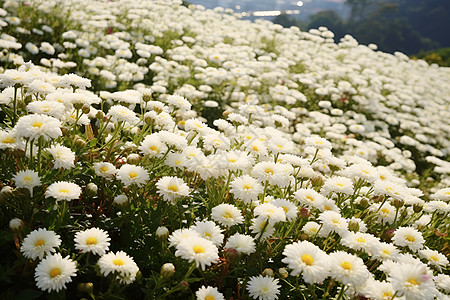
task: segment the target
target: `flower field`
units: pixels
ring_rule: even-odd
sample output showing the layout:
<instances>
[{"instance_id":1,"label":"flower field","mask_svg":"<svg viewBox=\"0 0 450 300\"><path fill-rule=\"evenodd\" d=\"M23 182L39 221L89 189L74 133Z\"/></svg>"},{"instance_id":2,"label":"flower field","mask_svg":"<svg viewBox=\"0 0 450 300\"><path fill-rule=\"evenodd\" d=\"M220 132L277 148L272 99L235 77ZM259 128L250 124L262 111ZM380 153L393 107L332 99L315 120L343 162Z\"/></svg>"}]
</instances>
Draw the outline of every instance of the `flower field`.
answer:
<instances>
[{"instance_id":1,"label":"flower field","mask_svg":"<svg viewBox=\"0 0 450 300\"><path fill-rule=\"evenodd\" d=\"M402 53L388 54L376 50L376 45L363 46L349 35L336 44L333 33L323 27L306 32L260 20L253 23L239 19L230 9L205 10L202 6L183 6L179 0L134 1L0 0L0 189L0 254L0 299L194 299L205 300L238 299L449 299L450 123L450 69L411 59Z\"/></svg>"}]
</instances>

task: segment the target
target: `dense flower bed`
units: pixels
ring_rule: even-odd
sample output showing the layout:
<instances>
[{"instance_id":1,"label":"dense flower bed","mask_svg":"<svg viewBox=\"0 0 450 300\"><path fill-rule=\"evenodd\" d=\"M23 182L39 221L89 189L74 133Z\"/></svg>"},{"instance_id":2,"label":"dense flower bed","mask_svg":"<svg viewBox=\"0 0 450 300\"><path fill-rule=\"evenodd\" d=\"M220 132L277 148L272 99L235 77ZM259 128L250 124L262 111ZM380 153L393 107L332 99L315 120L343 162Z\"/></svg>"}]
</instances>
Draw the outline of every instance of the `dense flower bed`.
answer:
<instances>
[{"instance_id":1,"label":"dense flower bed","mask_svg":"<svg viewBox=\"0 0 450 300\"><path fill-rule=\"evenodd\" d=\"M448 272L450 113L450 70L411 59L400 53L392 55L376 51L376 45L363 46L348 35L338 44L333 43L333 33L324 28L303 33L296 28L284 29L267 21L245 22L226 9L206 10L200 6L185 7L174 1L34 1L26 2L2 1L0 48L1 123L0 138L2 253L1 296L22 298L55 297L105 299L168 299L179 297L190 299L351 299L359 297L374 299L447 299L450 288Z\"/></svg>"}]
</instances>

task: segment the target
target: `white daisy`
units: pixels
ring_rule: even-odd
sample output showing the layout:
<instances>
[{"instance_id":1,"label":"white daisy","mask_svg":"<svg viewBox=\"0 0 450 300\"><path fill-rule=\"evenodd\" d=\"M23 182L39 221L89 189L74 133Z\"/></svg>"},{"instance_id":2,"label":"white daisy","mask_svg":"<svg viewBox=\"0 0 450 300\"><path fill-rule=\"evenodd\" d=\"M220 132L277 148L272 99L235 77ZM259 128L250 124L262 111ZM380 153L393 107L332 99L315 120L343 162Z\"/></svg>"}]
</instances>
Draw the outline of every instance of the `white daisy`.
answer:
<instances>
[{"instance_id":1,"label":"white daisy","mask_svg":"<svg viewBox=\"0 0 450 300\"><path fill-rule=\"evenodd\" d=\"M80 196L82 191L80 187L76 184L71 182L59 181L60 182L51 183L53 184L49 185L45 193L45 198L51 197L55 198L57 201L64 200L68 201L71 200L78 199Z\"/></svg>"},{"instance_id":2,"label":"white daisy","mask_svg":"<svg viewBox=\"0 0 450 300\"><path fill-rule=\"evenodd\" d=\"M61 290L66 288L66 284L72 281L72 277L76 277L76 263L68 257L68 256L64 258L59 254L50 255L43 259L37 266L35 270L35 278L37 287L42 290L48 292L55 291L57 292Z\"/></svg>"},{"instance_id":3,"label":"white daisy","mask_svg":"<svg viewBox=\"0 0 450 300\"><path fill-rule=\"evenodd\" d=\"M118 179L125 185L127 186L133 184L135 184L139 186L143 185L147 183L149 179L149 175L147 170L140 166L137 166L128 164L124 164L118 169L116 174L117 178Z\"/></svg>"},{"instance_id":4,"label":"white daisy","mask_svg":"<svg viewBox=\"0 0 450 300\"><path fill-rule=\"evenodd\" d=\"M33 260L38 257L41 259L45 256L56 251L55 247L59 247L61 244L60 236L54 232L41 228L39 228L29 233L25 238L20 249L25 257Z\"/></svg>"},{"instance_id":5,"label":"white daisy","mask_svg":"<svg viewBox=\"0 0 450 300\"><path fill-rule=\"evenodd\" d=\"M209 266L213 263L217 262L219 258L218 253L218 249L212 242L201 237L192 236L187 238L182 239L176 246L176 250L175 255L184 259L188 260L188 262L195 262L196 268L201 267L202 270L205 270L206 266Z\"/></svg>"},{"instance_id":6,"label":"white daisy","mask_svg":"<svg viewBox=\"0 0 450 300\"><path fill-rule=\"evenodd\" d=\"M167 176L163 176L165 177L160 178L156 184L158 194L162 196L167 201L174 204L176 198L185 197L189 195L189 188L186 183L184 183L183 179L175 177Z\"/></svg>"},{"instance_id":7,"label":"white daisy","mask_svg":"<svg viewBox=\"0 0 450 300\"><path fill-rule=\"evenodd\" d=\"M91 252L97 255L103 255L109 250L110 240L111 240L107 232L101 229L97 228L92 228L82 231L76 232L74 241L76 249L81 251L82 253Z\"/></svg>"},{"instance_id":8,"label":"white daisy","mask_svg":"<svg viewBox=\"0 0 450 300\"><path fill-rule=\"evenodd\" d=\"M281 286L278 283L278 279L275 279L269 276L264 276L260 275L258 276L254 276L249 278L247 285L247 289L250 295L253 299L266 300L273 300L278 299L278 294L279 296Z\"/></svg>"},{"instance_id":9,"label":"white daisy","mask_svg":"<svg viewBox=\"0 0 450 300\"><path fill-rule=\"evenodd\" d=\"M229 227L234 225L243 223L244 219L239 209L233 205L229 204L220 204L212 209L211 215L212 219L224 226Z\"/></svg>"}]
</instances>

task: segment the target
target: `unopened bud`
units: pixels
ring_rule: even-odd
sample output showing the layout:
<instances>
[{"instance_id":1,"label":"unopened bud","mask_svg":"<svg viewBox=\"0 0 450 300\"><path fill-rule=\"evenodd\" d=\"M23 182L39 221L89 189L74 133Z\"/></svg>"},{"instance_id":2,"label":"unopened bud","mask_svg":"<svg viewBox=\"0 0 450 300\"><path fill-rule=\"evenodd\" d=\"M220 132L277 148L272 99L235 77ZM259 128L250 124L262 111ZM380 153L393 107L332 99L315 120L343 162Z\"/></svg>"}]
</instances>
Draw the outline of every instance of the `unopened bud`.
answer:
<instances>
[{"instance_id":1,"label":"unopened bud","mask_svg":"<svg viewBox=\"0 0 450 300\"><path fill-rule=\"evenodd\" d=\"M367 198L363 198L359 201L359 205L364 209L368 207L369 207L369 202Z\"/></svg>"},{"instance_id":2,"label":"unopened bud","mask_svg":"<svg viewBox=\"0 0 450 300\"><path fill-rule=\"evenodd\" d=\"M164 226L161 226L156 229L156 235L159 239L164 240L166 240L169 236L169 232L168 228Z\"/></svg>"},{"instance_id":3,"label":"unopened bud","mask_svg":"<svg viewBox=\"0 0 450 300\"><path fill-rule=\"evenodd\" d=\"M393 202L393 206L398 209L402 207L403 207L404 203L404 200L400 199L395 199Z\"/></svg>"},{"instance_id":4,"label":"unopened bud","mask_svg":"<svg viewBox=\"0 0 450 300\"><path fill-rule=\"evenodd\" d=\"M391 228L389 229L388 229L382 234L381 238L386 241L389 242L390 242L393 236L394 236L395 230L396 229Z\"/></svg>"},{"instance_id":5,"label":"unopened bud","mask_svg":"<svg viewBox=\"0 0 450 300\"><path fill-rule=\"evenodd\" d=\"M133 153L129 155L128 155L127 159L127 163L130 164L131 164L135 165L139 163L140 159L140 158L139 154Z\"/></svg>"},{"instance_id":6,"label":"unopened bud","mask_svg":"<svg viewBox=\"0 0 450 300\"><path fill-rule=\"evenodd\" d=\"M96 116L95 114L96 119L101 120L103 120L105 115L100 109L98 112L97 110Z\"/></svg>"},{"instance_id":7,"label":"unopened bud","mask_svg":"<svg viewBox=\"0 0 450 300\"><path fill-rule=\"evenodd\" d=\"M87 190L88 195L95 196L93 195L97 195L98 189L97 185L94 183L88 183L86 187L86 192Z\"/></svg>"},{"instance_id":8,"label":"unopened bud","mask_svg":"<svg viewBox=\"0 0 450 300\"><path fill-rule=\"evenodd\" d=\"M304 218L305 219L309 217L310 215L310 211L306 208L302 207L304 208L301 208L298 214L299 219L300 218Z\"/></svg>"},{"instance_id":9,"label":"unopened bud","mask_svg":"<svg viewBox=\"0 0 450 300\"><path fill-rule=\"evenodd\" d=\"M78 291L82 293L92 294L94 288L94 284L90 282L86 282L88 283L79 283L77 286Z\"/></svg>"},{"instance_id":10,"label":"unopened bud","mask_svg":"<svg viewBox=\"0 0 450 300\"><path fill-rule=\"evenodd\" d=\"M180 284L182 290L187 290L189 287L189 283L186 281L182 281Z\"/></svg>"},{"instance_id":11,"label":"unopened bud","mask_svg":"<svg viewBox=\"0 0 450 300\"><path fill-rule=\"evenodd\" d=\"M303 234L300 234L300 240L304 241L309 239L309 235L305 233L301 233Z\"/></svg>"},{"instance_id":12,"label":"unopened bud","mask_svg":"<svg viewBox=\"0 0 450 300\"><path fill-rule=\"evenodd\" d=\"M165 263L161 268L160 272L160 276L166 279L170 278L175 272L175 268L173 264L171 263Z\"/></svg>"},{"instance_id":13,"label":"unopened bud","mask_svg":"<svg viewBox=\"0 0 450 300\"><path fill-rule=\"evenodd\" d=\"M16 232L21 231L24 225L23 221L21 219L17 218L10 219L9 226L11 230Z\"/></svg>"},{"instance_id":14,"label":"unopened bud","mask_svg":"<svg viewBox=\"0 0 450 300\"><path fill-rule=\"evenodd\" d=\"M114 199L114 204L118 205L122 205L126 203L128 201L128 197L126 195L120 194L122 195L117 195Z\"/></svg>"},{"instance_id":15,"label":"unopened bud","mask_svg":"<svg viewBox=\"0 0 450 300\"><path fill-rule=\"evenodd\" d=\"M311 183L313 186L320 187L324 184L324 181L322 177L318 176L319 177L316 177L312 179L311 178Z\"/></svg>"},{"instance_id":16,"label":"unopened bud","mask_svg":"<svg viewBox=\"0 0 450 300\"><path fill-rule=\"evenodd\" d=\"M75 139L75 143L74 143L76 147L77 148L81 148L85 147L86 143L87 142L83 140L83 139L79 137Z\"/></svg>"},{"instance_id":17,"label":"unopened bud","mask_svg":"<svg viewBox=\"0 0 450 300\"><path fill-rule=\"evenodd\" d=\"M355 221L350 221L348 226L349 230L354 232L358 232L360 228L359 223Z\"/></svg>"},{"instance_id":18,"label":"unopened bud","mask_svg":"<svg viewBox=\"0 0 450 300\"><path fill-rule=\"evenodd\" d=\"M232 262L236 260L239 256L239 252L236 249L232 248L228 248L224 249L224 256L228 261Z\"/></svg>"},{"instance_id":19,"label":"unopened bud","mask_svg":"<svg viewBox=\"0 0 450 300\"><path fill-rule=\"evenodd\" d=\"M413 205L413 211L416 213L418 213L422 211L423 207L423 205L418 203L417 203Z\"/></svg>"},{"instance_id":20,"label":"unopened bud","mask_svg":"<svg viewBox=\"0 0 450 300\"><path fill-rule=\"evenodd\" d=\"M285 268L281 268L278 270L281 277L285 279L289 276L289 273L288 272Z\"/></svg>"},{"instance_id":21,"label":"unopened bud","mask_svg":"<svg viewBox=\"0 0 450 300\"><path fill-rule=\"evenodd\" d=\"M88 114L90 112L90 108L91 109L89 104L85 104L81 107L83 108L81 109L83 114Z\"/></svg>"},{"instance_id":22,"label":"unopened bud","mask_svg":"<svg viewBox=\"0 0 450 300\"><path fill-rule=\"evenodd\" d=\"M144 102L148 102L152 100L152 98L151 94L147 93L145 94L144 94L142 98Z\"/></svg>"},{"instance_id":23,"label":"unopened bud","mask_svg":"<svg viewBox=\"0 0 450 300\"><path fill-rule=\"evenodd\" d=\"M272 269L270 268L266 268L262 273L263 276L268 276L273 277L274 275L274 273Z\"/></svg>"},{"instance_id":24,"label":"unopened bud","mask_svg":"<svg viewBox=\"0 0 450 300\"><path fill-rule=\"evenodd\" d=\"M77 110L81 109L83 107L83 103L81 102L75 102L74 104L73 102L73 107Z\"/></svg>"},{"instance_id":25,"label":"unopened bud","mask_svg":"<svg viewBox=\"0 0 450 300\"><path fill-rule=\"evenodd\" d=\"M379 203L383 201L384 200L384 196L382 195L378 195L380 196L374 196L372 197L372 201L375 203Z\"/></svg>"}]
</instances>

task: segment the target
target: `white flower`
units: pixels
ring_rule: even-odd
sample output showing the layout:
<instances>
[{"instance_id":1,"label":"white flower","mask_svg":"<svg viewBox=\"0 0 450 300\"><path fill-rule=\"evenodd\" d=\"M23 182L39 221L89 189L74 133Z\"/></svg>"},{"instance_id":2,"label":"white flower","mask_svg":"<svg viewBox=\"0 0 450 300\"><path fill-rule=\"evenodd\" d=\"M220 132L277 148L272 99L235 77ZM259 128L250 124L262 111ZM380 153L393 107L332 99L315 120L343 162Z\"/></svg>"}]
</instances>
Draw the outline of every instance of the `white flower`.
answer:
<instances>
[{"instance_id":1,"label":"white flower","mask_svg":"<svg viewBox=\"0 0 450 300\"><path fill-rule=\"evenodd\" d=\"M230 191L234 196L236 198L244 201L244 203L248 204L254 201L257 201L258 197L263 191L263 186L257 181L249 175L245 175L235 178L230 184Z\"/></svg>"},{"instance_id":2,"label":"white flower","mask_svg":"<svg viewBox=\"0 0 450 300\"><path fill-rule=\"evenodd\" d=\"M167 176L163 176L165 177L160 178L156 184L158 194L162 196L166 200L173 204L174 204L176 198L184 197L189 195L189 187L184 183L183 179L175 177Z\"/></svg>"},{"instance_id":3,"label":"white flower","mask_svg":"<svg viewBox=\"0 0 450 300\"><path fill-rule=\"evenodd\" d=\"M395 230L393 238L392 238L394 245L401 246L406 246L410 248L411 250L416 251L421 249L422 248L425 241L421 233L415 229L410 227L400 227L396 230Z\"/></svg>"},{"instance_id":4,"label":"white flower","mask_svg":"<svg viewBox=\"0 0 450 300\"><path fill-rule=\"evenodd\" d=\"M128 284L134 281L137 273L139 269L132 257L128 256L125 252L119 251L115 253L111 252L101 256L97 263L100 268L101 274L106 277L111 273L116 274L122 283Z\"/></svg>"},{"instance_id":5,"label":"white flower","mask_svg":"<svg viewBox=\"0 0 450 300\"><path fill-rule=\"evenodd\" d=\"M76 249L84 253L91 252L97 255L103 255L109 250L110 240L108 233L101 229L97 228L92 228L87 230L76 232L74 241Z\"/></svg>"},{"instance_id":6,"label":"white flower","mask_svg":"<svg viewBox=\"0 0 450 300\"><path fill-rule=\"evenodd\" d=\"M331 232L336 232L341 235L345 234L348 230L348 221L344 218L337 212L331 211L325 211L319 215L318 220L322 221L323 227L320 231L321 236L326 236Z\"/></svg>"},{"instance_id":7,"label":"white flower","mask_svg":"<svg viewBox=\"0 0 450 300\"><path fill-rule=\"evenodd\" d=\"M259 217L260 218L267 220L272 224L274 224L278 222L285 222L286 220L286 215L284 210L280 207L278 207L270 203L265 203L258 205L254 210L254 215Z\"/></svg>"},{"instance_id":8,"label":"white flower","mask_svg":"<svg viewBox=\"0 0 450 300\"><path fill-rule=\"evenodd\" d=\"M298 209L296 205L290 201L285 199L278 198L278 199L271 200L270 203L274 205L283 209L286 215L286 219L289 221L295 220L297 217Z\"/></svg>"},{"instance_id":9,"label":"white flower","mask_svg":"<svg viewBox=\"0 0 450 300\"><path fill-rule=\"evenodd\" d=\"M447 257L443 254L435 250L427 249L422 249L424 250L419 250L419 255L424 258L428 260L428 264L436 266L440 271L442 271L441 266L445 268L449 263Z\"/></svg>"},{"instance_id":10,"label":"white flower","mask_svg":"<svg viewBox=\"0 0 450 300\"><path fill-rule=\"evenodd\" d=\"M236 233L235 234L229 237L226 244L225 243L225 248L228 248L235 249L238 253L243 254L250 254L255 252L256 250L256 245L254 240L252 236Z\"/></svg>"},{"instance_id":11,"label":"white flower","mask_svg":"<svg viewBox=\"0 0 450 300\"><path fill-rule=\"evenodd\" d=\"M253 299L266 300L273 300L278 299L278 294L279 296L281 286L278 284L278 280L268 276L258 275L260 276L254 276L250 278L247 284L247 289L250 295Z\"/></svg>"},{"instance_id":12,"label":"white flower","mask_svg":"<svg viewBox=\"0 0 450 300\"><path fill-rule=\"evenodd\" d=\"M229 204L220 204L212 209L211 215L212 219L224 226L229 227L234 225L243 223L244 219L239 209L233 205Z\"/></svg>"},{"instance_id":13,"label":"white flower","mask_svg":"<svg viewBox=\"0 0 450 300\"><path fill-rule=\"evenodd\" d=\"M254 177L261 182L265 182L268 181L270 185L275 185L283 187L290 183L289 176L286 172L282 164L270 162L260 162L254 166L251 173L253 177Z\"/></svg>"},{"instance_id":14,"label":"white flower","mask_svg":"<svg viewBox=\"0 0 450 300\"><path fill-rule=\"evenodd\" d=\"M291 275L296 276L302 273L303 280L307 283L322 283L324 279L328 276L329 268L329 262L327 254L315 245L307 241L303 241L287 245L282 254L287 257L282 259L282 262L288 264L288 267L292 269Z\"/></svg>"},{"instance_id":15,"label":"white flower","mask_svg":"<svg viewBox=\"0 0 450 300\"><path fill-rule=\"evenodd\" d=\"M142 167L128 164L123 164L121 168L117 170L116 176L123 184L127 186L133 184L140 186L147 183L149 179L149 175L147 171Z\"/></svg>"},{"instance_id":16,"label":"white flower","mask_svg":"<svg viewBox=\"0 0 450 300\"><path fill-rule=\"evenodd\" d=\"M169 95L166 100L168 104L176 108L186 111L190 109L191 109L191 105L187 99L179 95L175 94L176 95Z\"/></svg>"},{"instance_id":17,"label":"white flower","mask_svg":"<svg viewBox=\"0 0 450 300\"><path fill-rule=\"evenodd\" d=\"M421 300L434 299L434 294L437 292L432 278L432 273L424 264L408 264L398 263L392 265L389 274L388 280L399 293L399 296L403 296L409 300Z\"/></svg>"},{"instance_id":18,"label":"white flower","mask_svg":"<svg viewBox=\"0 0 450 300\"><path fill-rule=\"evenodd\" d=\"M190 228L199 233L200 236L208 240L213 241L214 245L218 246L222 245L224 237L225 236L221 233L222 229L215 224L214 222L210 221L198 221Z\"/></svg>"},{"instance_id":19,"label":"white flower","mask_svg":"<svg viewBox=\"0 0 450 300\"><path fill-rule=\"evenodd\" d=\"M197 290L195 294L197 300L225 300L224 296L220 293L216 287L207 287L203 286L198 290Z\"/></svg>"},{"instance_id":20,"label":"white flower","mask_svg":"<svg viewBox=\"0 0 450 300\"><path fill-rule=\"evenodd\" d=\"M31 140L37 140L40 136L45 140L55 139L62 135L61 126L61 122L55 118L46 115L36 114L32 114L21 117L14 128L21 137L27 138Z\"/></svg>"},{"instance_id":21,"label":"white flower","mask_svg":"<svg viewBox=\"0 0 450 300\"><path fill-rule=\"evenodd\" d=\"M171 233L168 239L169 241L169 246L172 247L177 246L182 240L193 236L200 237L201 237L199 233L191 228L185 229L187 228L180 228L182 229L178 229Z\"/></svg>"},{"instance_id":22,"label":"white flower","mask_svg":"<svg viewBox=\"0 0 450 300\"><path fill-rule=\"evenodd\" d=\"M342 251L338 251L330 254L329 256L330 276L344 284L351 284L355 286L359 286L365 282L369 276L369 272L362 259L352 254Z\"/></svg>"},{"instance_id":23,"label":"white flower","mask_svg":"<svg viewBox=\"0 0 450 300\"><path fill-rule=\"evenodd\" d=\"M47 189L45 193L45 198L51 197L55 198L57 201L64 200L68 201L71 200L77 199L80 197L81 193L81 189L77 184L69 182L61 181L53 183L47 188Z\"/></svg>"},{"instance_id":24,"label":"white flower","mask_svg":"<svg viewBox=\"0 0 450 300\"><path fill-rule=\"evenodd\" d=\"M323 186L322 185L321 193L325 195L328 195L333 192L338 193L342 193L350 195L353 194L353 184L351 179L345 177L339 176L334 176L336 177L328 178L325 182Z\"/></svg>"},{"instance_id":25,"label":"white flower","mask_svg":"<svg viewBox=\"0 0 450 300\"><path fill-rule=\"evenodd\" d=\"M111 177L115 174L117 170L114 165L108 162L100 162L98 163L94 163L93 167L94 167L95 174L99 176L104 177L106 178Z\"/></svg>"},{"instance_id":26,"label":"white flower","mask_svg":"<svg viewBox=\"0 0 450 300\"><path fill-rule=\"evenodd\" d=\"M127 122L130 124L136 124L139 122L139 118L137 117L135 113L126 107L121 105L113 105L109 110L106 117L110 117L112 122Z\"/></svg>"},{"instance_id":27,"label":"white flower","mask_svg":"<svg viewBox=\"0 0 450 300\"><path fill-rule=\"evenodd\" d=\"M161 157L166 153L168 149L165 143L163 143L159 135L155 134L150 134L152 135L147 135L141 143L139 147L139 149L144 155L148 155L151 157Z\"/></svg>"},{"instance_id":28,"label":"white flower","mask_svg":"<svg viewBox=\"0 0 450 300\"><path fill-rule=\"evenodd\" d=\"M55 232L40 228L31 232L26 236L20 249L20 250L26 258L35 259L38 257L41 259L45 256L56 251L55 247L59 247L61 243L60 236L55 233Z\"/></svg>"},{"instance_id":29,"label":"white flower","mask_svg":"<svg viewBox=\"0 0 450 300\"><path fill-rule=\"evenodd\" d=\"M40 178L37 172L30 170L22 170L15 174L12 179L13 179L17 188L25 188L29 190L31 195L32 197L33 195L33 188L36 186L42 185L41 184Z\"/></svg>"},{"instance_id":30,"label":"white flower","mask_svg":"<svg viewBox=\"0 0 450 300\"><path fill-rule=\"evenodd\" d=\"M71 149L67 147L58 144L50 147L45 150L50 153L53 157L54 161L53 169L59 169L61 168L66 169L70 169L74 167L75 155L75 153L71 151Z\"/></svg>"},{"instance_id":31,"label":"white flower","mask_svg":"<svg viewBox=\"0 0 450 300\"><path fill-rule=\"evenodd\" d=\"M55 291L57 292L61 290L66 288L66 284L72 281L72 277L76 277L76 263L68 257L68 256L64 258L59 254L50 255L43 259L37 266L35 270L35 278L37 287L42 290L48 292Z\"/></svg>"},{"instance_id":32,"label":"white flower","mask_svg":"<svg viewBox=\"0 0 450 300\"><path fill-rule=\"evenodd\" d=\"M192 236L187 238L182 239L176 246L176 250L175 255L184 259L188 260L188 262L195 262L196 268L201 267L202 270L205 270L206 266L209 266L213 263L217 262L219 258L218 253L218 249L212 242L201 237Z\"/></svg>"}]
</instances>

